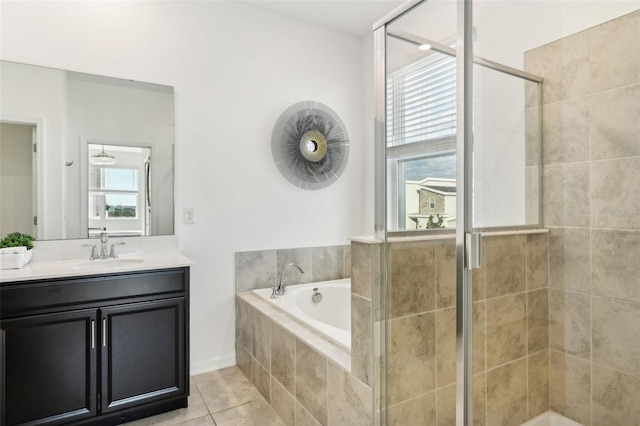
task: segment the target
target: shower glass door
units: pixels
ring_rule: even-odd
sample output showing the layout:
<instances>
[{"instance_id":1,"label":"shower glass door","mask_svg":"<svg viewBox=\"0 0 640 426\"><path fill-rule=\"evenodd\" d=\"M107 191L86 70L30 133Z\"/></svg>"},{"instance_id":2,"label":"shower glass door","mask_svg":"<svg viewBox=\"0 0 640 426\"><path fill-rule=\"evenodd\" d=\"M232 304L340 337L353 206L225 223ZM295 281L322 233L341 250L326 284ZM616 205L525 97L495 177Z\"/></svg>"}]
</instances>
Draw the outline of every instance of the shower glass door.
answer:
<instances>
[{"instance_id":1,"label":"shower glass door","mask_svg":"<svg viewBox=\"0 0 640 426\"><path fill-rule=\"evenodd\" d=\"M539 227L540 135L540 79L519 69L479 57L470 48L480 39L471 22L471 2L430 0L406 6L375 31L378 98L376 120L377 176L376 228L383 242L379 313L380 370L378 374L380 425L469 425L520 424L528 419L528 388L522 394L521 383L527 383L526 373L542 359L535 341L544 339L542 334L528 338L527 325L535 325L535 318L527 318L527 303L535 304L545 295L528 291L528 265L544 256L546 234L528 233Z\"/></svg>"}]
</instances>

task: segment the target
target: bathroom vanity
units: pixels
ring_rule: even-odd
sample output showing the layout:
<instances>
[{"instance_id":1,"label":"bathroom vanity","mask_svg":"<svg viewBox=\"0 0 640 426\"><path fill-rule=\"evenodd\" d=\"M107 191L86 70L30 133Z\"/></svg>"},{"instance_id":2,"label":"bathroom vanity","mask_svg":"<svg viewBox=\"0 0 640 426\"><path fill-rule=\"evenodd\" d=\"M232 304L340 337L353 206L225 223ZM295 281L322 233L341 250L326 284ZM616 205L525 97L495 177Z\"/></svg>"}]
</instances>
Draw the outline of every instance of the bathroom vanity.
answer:
<instances>
[{"instance_id":1,"label":"bathroom vanity","mask_svg":"<svg viewBox=\"0 0 640 426\"><path fill-rule=\"evenodd\" d=\"M154 264L147 262L143 268L105 272L77 272L73 275L11 281L6 275L0 284L0 303L3 361L0 424L8 426L32 424L113 425L187 406L189 387L188 349L189 345L189 266L149 268Z\"/></svg>"}]
</instances>

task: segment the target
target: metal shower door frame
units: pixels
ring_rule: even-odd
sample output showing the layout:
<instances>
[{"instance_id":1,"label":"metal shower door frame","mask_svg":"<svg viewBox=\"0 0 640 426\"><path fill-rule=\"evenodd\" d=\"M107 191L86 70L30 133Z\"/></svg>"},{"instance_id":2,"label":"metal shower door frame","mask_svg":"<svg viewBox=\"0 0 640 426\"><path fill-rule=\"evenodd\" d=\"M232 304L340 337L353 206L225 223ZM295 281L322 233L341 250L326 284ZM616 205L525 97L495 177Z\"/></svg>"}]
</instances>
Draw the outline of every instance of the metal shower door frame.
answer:
<instances>
[{"instance_id":1,"label":"metal shower door frame","mask_svg":"<svg viewBox=\"0 0 640 426\"><path fill-rule=\"evenodd\" d=\"M474 58L472 48L472 0L456 0L458 9L457 28L457 118L457 217L456 236L456 426L471 426L473 422L472 385L472 283L471 259L479 257L479 234L473 232L472 199L473 169L472 112L473 68ZM382 242L382 296L386 295L386 262L385 249L387 241L386 200L386 46L387 25L429 0L410 0L405 3L373 25L374 32L375 132L375 234ZM380 342L384 365L387 358L386 343L387 321L383 321ZM386 369L383 365L380 381L380 400L386 404ZM386 297L381 297L381 314L386 318ZM386 425L386 406L381 407L381 425Z\"/></svg>"}]
</instances>

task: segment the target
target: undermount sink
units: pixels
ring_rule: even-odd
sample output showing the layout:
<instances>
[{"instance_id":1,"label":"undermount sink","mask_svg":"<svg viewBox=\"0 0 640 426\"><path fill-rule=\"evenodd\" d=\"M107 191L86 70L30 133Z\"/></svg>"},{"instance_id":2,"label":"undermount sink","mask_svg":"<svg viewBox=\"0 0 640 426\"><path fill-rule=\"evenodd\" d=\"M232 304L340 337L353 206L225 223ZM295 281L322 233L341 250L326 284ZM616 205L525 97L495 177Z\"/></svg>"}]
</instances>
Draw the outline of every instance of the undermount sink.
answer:
<instances>
[{"instance_id":1,"label":"undermount sink","mask_svg":"<svg viewBox=\"0 0 640 426\"><path fill-rule=\"evenodd\" d=\"M136 265L144 262L144 259L134 258L116 258L118 259L90 260L86 260L68 263L65 267L69 269L78 270L98 271L109 270Z\"/></svg>"}]
</instances>

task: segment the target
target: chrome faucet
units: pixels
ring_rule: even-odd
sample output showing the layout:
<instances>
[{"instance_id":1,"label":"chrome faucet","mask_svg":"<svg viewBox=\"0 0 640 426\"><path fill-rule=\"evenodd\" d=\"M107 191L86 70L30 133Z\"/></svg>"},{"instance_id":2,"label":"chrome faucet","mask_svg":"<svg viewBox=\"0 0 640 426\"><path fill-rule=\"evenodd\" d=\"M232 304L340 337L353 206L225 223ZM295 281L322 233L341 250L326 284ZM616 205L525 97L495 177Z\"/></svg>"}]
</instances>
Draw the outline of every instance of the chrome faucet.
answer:
<instances>
[{"instance_id":1,"label":"chrome faucet","mask_svg":"<svg viewBox=\"0 0 640 426\"><path fill-rule=\"evenodd\" d=\"M108 244L109 238L107 232L100 232L100 239L101 245L100 249L99 254L96 245L90 245L88 244L82 245L88 247L90 246L92 249L90 257L90 260L96 260L117 259L116 244L115 244L111 244L109 252L108 249ZM117 245L124 245L124 242L118 242Z\"/></svg>"},{"instance_id":2,"label":"chrome faucet","mask_svg":"<svg viewBox=\"0 0 640 426\"><path fill-rule=\"evenodd\" d=\"M100 252L99 259L106 259L109 257L107 251L108 242L109 238L107 233L105 232L101 232L100 234L101 246Z\"/></svg>"},{"instance_id":3,"label":"chrome faucet","mask_svg":"<svg viewBox=\"0 0 640 426\"><path fill-rule=\"evenodd\" d=\"M293 263L287 263L283 268L279 284L278 286L273 288L271 297L276 299L278 295L284 295L286 291L286 285L284 284L284 280L285 274L289 267L294 267L298 269L302 274L305 271L299 266Z\"/></svg>"}]
</instances>

